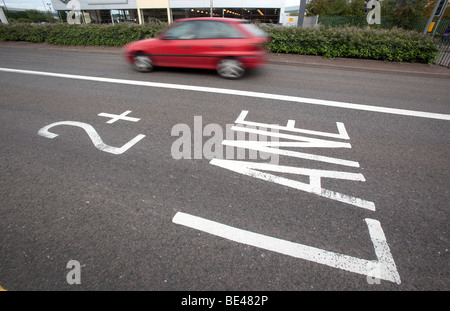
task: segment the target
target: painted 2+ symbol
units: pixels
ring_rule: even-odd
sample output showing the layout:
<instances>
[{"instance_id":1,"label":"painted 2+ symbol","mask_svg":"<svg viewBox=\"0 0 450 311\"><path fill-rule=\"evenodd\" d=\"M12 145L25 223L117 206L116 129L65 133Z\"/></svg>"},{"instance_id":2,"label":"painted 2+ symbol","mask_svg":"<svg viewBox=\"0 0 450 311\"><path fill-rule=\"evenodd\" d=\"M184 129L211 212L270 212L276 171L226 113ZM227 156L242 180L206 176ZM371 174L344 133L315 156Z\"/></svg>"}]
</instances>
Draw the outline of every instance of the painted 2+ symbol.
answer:
<instances>
[{"instance_id":1,"label":"painted 2+ symbol","mask_svg":"<svg viewBox=\"0 0 450 311\"><path fill-rule=\"evenodd\" d=\"M121 147L116 147L110 146L104 143L100 136L94 128L94 127L89 124L81 122L75 121L60 121L48 125L40 129L38 132L39 135L45 137L52 139L60 135L48 131L53 127L63 125L79 127L85 130L95 147L100 150L105 152L114 154L118 155L123 153L133 146L138 142L146 136L142 134L136 136ZM98 116L112 118L105 123L111 124L119 120L122 120L134 122L138 122L141 118L128 117L127 115L132 112L128 110L123 113L119 115L112 114L106 113L99 113Z\"/></svg>"}]
</instances>

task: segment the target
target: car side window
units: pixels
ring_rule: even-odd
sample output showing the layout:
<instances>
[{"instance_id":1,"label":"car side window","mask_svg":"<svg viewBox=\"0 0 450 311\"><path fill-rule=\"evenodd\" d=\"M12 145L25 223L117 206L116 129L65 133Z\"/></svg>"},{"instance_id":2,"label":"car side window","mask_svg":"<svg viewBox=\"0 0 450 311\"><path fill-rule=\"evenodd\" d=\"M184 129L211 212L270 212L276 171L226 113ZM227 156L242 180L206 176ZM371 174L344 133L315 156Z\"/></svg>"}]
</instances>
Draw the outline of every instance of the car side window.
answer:
<instances>
[{"instance_id":1,"label":"car side window","mask_svg":"<svg viewBox=\"0 0 450 311\"><path fill-rule=\"evenodd\" d=\"M183 40L194 39L196 36L196 23L193 21L186 21L188 22L183 22L176 26L170 29L166 34L165 38L171 40Z\"/></svg>"},{"instance_id":2,"label":"car side window","mask_svg":"<svg viewBox=\"0 0 450 311\"><path fill-rule=\"evenodd\" d=\"M244 37L236 28L229 24L225 22L215 21L199 21L197 36L196 39L223 39L240 38Z\"/></svg>"}]
</instances>

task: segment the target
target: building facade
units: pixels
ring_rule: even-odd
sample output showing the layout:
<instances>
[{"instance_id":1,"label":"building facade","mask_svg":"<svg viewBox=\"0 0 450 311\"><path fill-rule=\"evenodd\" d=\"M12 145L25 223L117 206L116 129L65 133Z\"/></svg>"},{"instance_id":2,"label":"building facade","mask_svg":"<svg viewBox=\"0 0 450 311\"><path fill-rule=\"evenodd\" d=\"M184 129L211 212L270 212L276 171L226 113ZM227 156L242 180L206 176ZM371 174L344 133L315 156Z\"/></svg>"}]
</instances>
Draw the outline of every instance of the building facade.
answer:
<instances>
[{"instance_id":1,"label":"building facade","mask_svg":"<svg viewBox=\"0 0 450 311\"><path fill-rule=\"evenodd\" d=\"M67 14L67 21L73 23L123 23L123 22L144 24L147 23L158 23L163 22L170 23L174 20L181 18L196 17L227 17L244 19L266 23L280 23L284 14L285 0L51 0L54 9L60 13L60 16Z\"/></svg>"}]
</instances>

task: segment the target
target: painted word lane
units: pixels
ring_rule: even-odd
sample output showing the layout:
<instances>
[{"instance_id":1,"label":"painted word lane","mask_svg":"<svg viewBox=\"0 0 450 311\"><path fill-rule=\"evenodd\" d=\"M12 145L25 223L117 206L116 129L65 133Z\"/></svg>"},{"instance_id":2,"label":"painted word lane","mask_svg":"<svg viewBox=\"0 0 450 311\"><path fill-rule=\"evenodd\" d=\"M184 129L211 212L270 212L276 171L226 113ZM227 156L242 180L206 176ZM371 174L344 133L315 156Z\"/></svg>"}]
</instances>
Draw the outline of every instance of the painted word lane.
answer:
<instances>
[{"instance_id":1,"label":"painted word lane","mask_svg":"<svg viewBox=\"0 0 450 311\"><path fill-rule=\"evenodd\" d=\"M360 173L345 171L347 167L359 169L360 165L357 161L326 156L304 151L312 148L319 149L351 149L350 139L344 124L336 121L336 132L330 132L311 130L297 127L294 120L288 120L285 126L256 122L247 120L248 111L242 111L232 126L226 126L230 130L239 133L246 133L249 139L228 139L234 136L227 132L226 139L221 142L222 146L233 147L243 150L247 149L251 155L260 154L259 160L263 159L267 161L250 161L236 158L232 152L224 153L234 158L221 157L216 154L210 158L210 164L236 173L248 176L315 195L342 203L351 208L362 208L373 213L376 209L375 203L369 200L337 191L323 188L322 179L330 179L343 180L349 182L366 182L365 177ZM220 223L185 213L179 212L172 218L174 223L208 233L226 239L301 259L310 261L358 274L365 275L368 283L373 284L384 280L400 284L401 280L380 222L376 219L368 218L362 219L367 227L367 232L373 244L367 246L373 248L376 259L363 259L269 236L236 228ZM312 169L305 167L284 166L278 164L280 157L294 158L342 167L341 170ZM302 175L308 178L310 182L302 182L285 176L290 174L294 176ZM183 137L188 137L190 142L191 135L182 134L175 144L171 152L177 151ZM172 154L177 159L183 159L183 154ZM215 146L214 150L221 150Z\"/></svg>"}]
</instances>

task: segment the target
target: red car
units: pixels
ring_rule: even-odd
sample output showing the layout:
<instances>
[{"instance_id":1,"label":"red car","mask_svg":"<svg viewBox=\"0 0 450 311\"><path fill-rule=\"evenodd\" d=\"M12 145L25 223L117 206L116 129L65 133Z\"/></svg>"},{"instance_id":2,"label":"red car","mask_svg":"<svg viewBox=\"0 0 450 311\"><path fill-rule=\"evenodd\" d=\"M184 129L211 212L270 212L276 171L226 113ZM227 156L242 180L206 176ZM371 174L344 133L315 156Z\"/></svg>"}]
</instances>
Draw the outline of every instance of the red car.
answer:
<instances>
[{"instance_id":1,"label":"red car","mask_svg":"<svg viewBox=\"0 0 450 311\"><path fill-rule=\"evenodd\" d=\"M261 29L245 20L225 18L190 18L176 20L171 26L156 38L142 40L128 44L124 47L126 60L137 70L143 72L151 71L156 66L193 68L217 70L218 74L225 78L236 79L242 77L246 69L264 66L266 58L266 50L265 46L269 39L268 35Z\"/></svg>"}]
</instances>

